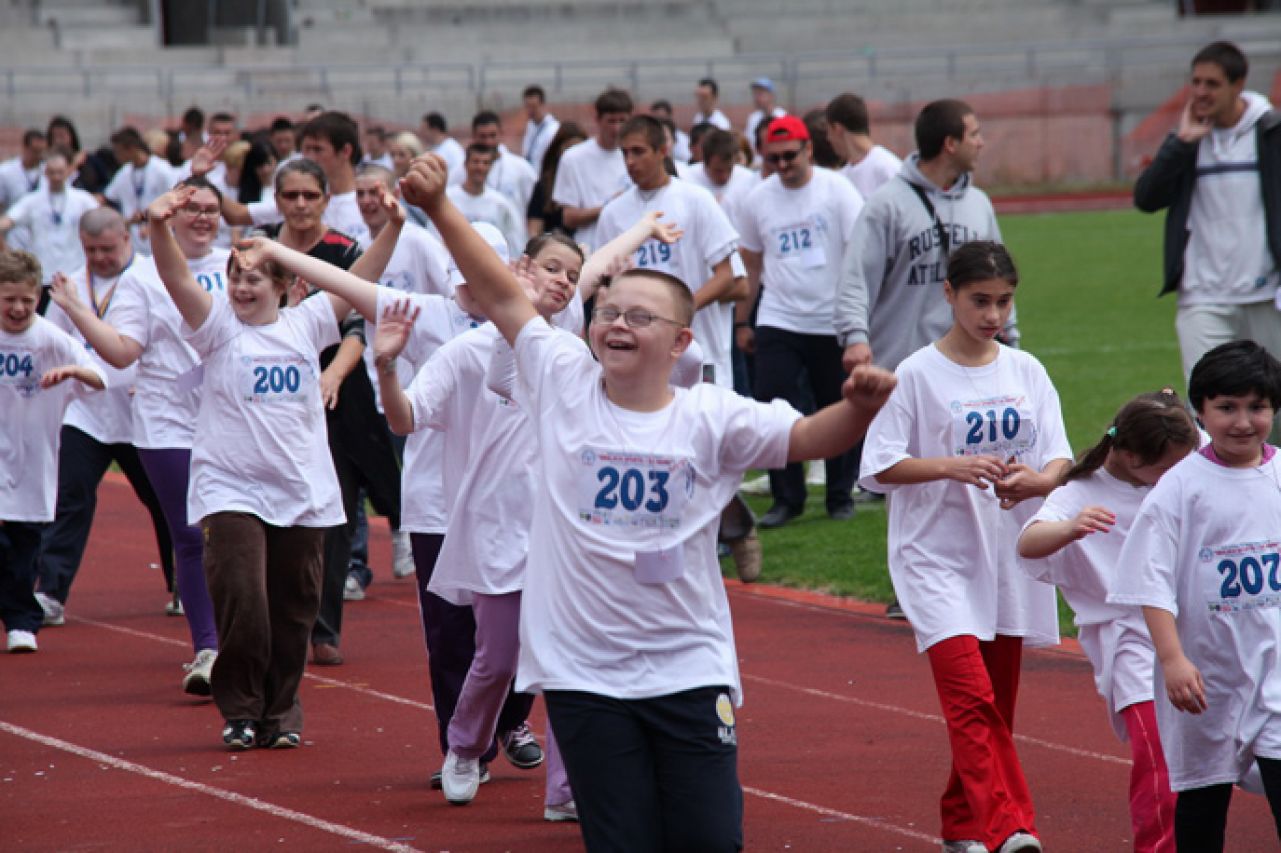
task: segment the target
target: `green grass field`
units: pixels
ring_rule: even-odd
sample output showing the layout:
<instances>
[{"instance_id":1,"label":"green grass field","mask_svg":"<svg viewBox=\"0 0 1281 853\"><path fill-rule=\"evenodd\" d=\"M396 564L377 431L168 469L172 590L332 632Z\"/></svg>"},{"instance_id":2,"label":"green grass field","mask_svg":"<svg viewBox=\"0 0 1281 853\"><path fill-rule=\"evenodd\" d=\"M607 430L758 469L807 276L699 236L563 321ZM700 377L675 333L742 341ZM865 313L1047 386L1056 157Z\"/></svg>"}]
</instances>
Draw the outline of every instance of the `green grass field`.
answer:
<instances>
[{"instance_id":1,"label":"green grass field","mask_svg":"<svg viewBox=\"0 0 1281 853\"><path fill-rule=\"evenodd\" d=\"M1118 408L1133 395L1167 385L1183 391L1174 326L1174 299L1156 299L1161 279L1161 218L1132 211L1115 212L1009 216L1000 218L1001 229L1022 275L1016 298L1024 348L1042 360L1059 392L1070 440L1076 453L1096 442ZM805 515L783 528L760 532L764 554L762 582L819 590L872 601L889 601L892 596L886 565L884 504L860 505L854 521L833 522L826 518L821 493L813 489ZM758 515L769 507L768 497L748 499ZM1064 610L1063 629L1070 629L1070 613ZM732 564L726 561L727 574L732 575Z\"/></svg>"}]
</instances>

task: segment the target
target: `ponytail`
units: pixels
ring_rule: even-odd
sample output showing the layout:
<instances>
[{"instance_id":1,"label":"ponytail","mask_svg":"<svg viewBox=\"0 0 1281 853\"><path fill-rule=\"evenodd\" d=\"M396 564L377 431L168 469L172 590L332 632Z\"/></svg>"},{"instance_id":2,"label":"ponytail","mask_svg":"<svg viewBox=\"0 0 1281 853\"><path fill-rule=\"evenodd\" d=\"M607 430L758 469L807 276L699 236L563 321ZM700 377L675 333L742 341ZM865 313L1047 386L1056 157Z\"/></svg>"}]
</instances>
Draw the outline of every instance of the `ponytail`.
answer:
<instances>
[{"instance_id":1,"label":"ponytail","mask_svg":"<svg viewBox=\"0 0 1281 853\"><path fill-rule=\"evenodd\" d=\"M1062 478L1063 483L1090 476L1102 466L1112 450L1122 450L1135 454L1143 465L1150 465L1161 459L1170 447L1184 447L1195 449L1200 442L1196 427L1177 394L1170 387L1158 392L1141 394L1123 406L1099 442L1083 453Z\"/></svg>"}]
</instances>

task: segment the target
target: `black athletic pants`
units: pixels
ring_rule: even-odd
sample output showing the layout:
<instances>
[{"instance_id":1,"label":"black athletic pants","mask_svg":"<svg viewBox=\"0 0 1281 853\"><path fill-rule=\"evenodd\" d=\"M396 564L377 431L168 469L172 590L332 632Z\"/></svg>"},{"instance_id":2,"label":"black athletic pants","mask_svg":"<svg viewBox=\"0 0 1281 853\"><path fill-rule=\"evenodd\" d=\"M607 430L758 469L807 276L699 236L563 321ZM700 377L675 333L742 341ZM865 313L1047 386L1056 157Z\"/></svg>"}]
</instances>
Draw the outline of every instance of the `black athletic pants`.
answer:
<instances>
[{"instance_id":1,"label":"black athletic pants","mask_svg":"<svg viewBox=\"0 0 1281 853\"><path fill-rule=\"evenodd\" d=\"M1229 783L1178 792L1175 816L1176 849L1181 853L1221 853L1225 848L1226 824L1233 786ZM1281 760L1256 758L1269 804L1281 840Z\"/></svg>"}]
</instances>

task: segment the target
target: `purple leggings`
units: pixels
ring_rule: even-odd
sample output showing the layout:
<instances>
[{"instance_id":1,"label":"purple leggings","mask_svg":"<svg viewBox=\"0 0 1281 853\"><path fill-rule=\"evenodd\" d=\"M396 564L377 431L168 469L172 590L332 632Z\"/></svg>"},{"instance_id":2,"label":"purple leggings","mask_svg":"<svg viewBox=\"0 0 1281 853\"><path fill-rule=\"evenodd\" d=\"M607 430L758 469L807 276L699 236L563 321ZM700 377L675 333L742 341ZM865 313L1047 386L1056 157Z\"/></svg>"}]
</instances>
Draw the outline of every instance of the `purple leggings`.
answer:
<instances>
[{"instance_id":1,"label":"purple leggings","mask_svg":"<svg viewBox=\"0 0 1281 853\"><path fill-rule=\"evenodd\" d=\"M203 537L200 527L187 523L187 496L191 453L189 449L138 449L139 458L161 506L174 545L178 591L189 627L195 651L218 648L215 620L203 568Z\"/></svg>"}]
</instances>

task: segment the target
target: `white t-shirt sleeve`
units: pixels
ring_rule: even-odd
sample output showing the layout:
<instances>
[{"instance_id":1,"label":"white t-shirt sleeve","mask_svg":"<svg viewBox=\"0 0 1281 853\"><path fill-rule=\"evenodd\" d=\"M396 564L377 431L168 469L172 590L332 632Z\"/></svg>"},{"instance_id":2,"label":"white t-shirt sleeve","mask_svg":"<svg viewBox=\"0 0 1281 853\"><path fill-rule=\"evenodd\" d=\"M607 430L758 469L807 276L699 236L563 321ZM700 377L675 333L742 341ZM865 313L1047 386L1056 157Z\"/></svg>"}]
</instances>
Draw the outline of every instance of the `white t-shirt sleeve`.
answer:
<instances>
[{"instance_id":1,"label":"white t-shirt sleeve","mask_svg":"<svg viewBox=\"0 0 1281 853\"><path fill-rule=\"evenodd\" d=\"M145 349L150 342L151 318L151 310L145 280L132 269L126 271L119 280L112 298L111 323L118 333L133 340ZM213 303L221 301L214 298Z\"/></svg>"},{"instance_id":2,"label":"white t-shirt sleeve","mask_svg":"<svg viewBox=\"0 0 1281 853\"><path fill-rule=\"evenodd\" d=\"M757 402L722 389L721 393L727 403L720 449L720 463L722 471L741 474L751 468L779 469L787 464L792 426L803 416L782 399L776 399L768 403Z\"/></svg>"},{"instance_id":3,"label":"white t-shirt sleeve","mask_svg":"<svg viewBox=\"0 0 1281 853\"><path fill-rule=\"evenodd\" d=\"M583 200L584 190L575 164L577 155L563 157L554 182L552 197L556 203L569 207L585 207ZM571 155L577 145L565 151L565 155Z\"/></svg>"},{"instance_id":4,"label":"white t-shirt sleeve","mask_svg":"<svg viewBox=\"0 0 1281 853\"><path fill-rule=\"evenodd\" d=\"M1073 456L1067 435L1061 409L1060 399L1056 389L1043 367L1038 362L1034 384L1039 409L1037 416L1040 421L1040 442L1041 454L1039 459L1038 470L1055 460L1061 459L1072 460Z\"/></svg>"},{"instance_id":5,"label":"white t-shirt sleeve","mask_svg":"<svg viewBox=\"0 0 1281 853\"><path fill-rule=\"evenodd\" d=\"M247 207L253 226L261 226L275 224L284 220L279 212L274 197L274 193L264 195L260 201L250 203Z\"/></svg>"},{"instance_id":6,"label":"white t-shirt sleeve","mask_svg":"<svg viewBox=\"0 0 1281 853\"><path fill-rule=\"evenodd\" d=\"M733 224L737 229L741 246L748 251L759 254L763 252L763 241L752 197L757 190L753 189L743 201L734 207L736 218Z\"/></svg>"},{"instance_id":7,"label":"white t-shirt sleeve","mask_svg":"<svg viewBox=\"0 0 1281 853\"><path fill-rule=\"evenodd\" d=\"M562 334L553 329L539 317L534 317L521 329L514 346L517 364L517 383L516 390L519 399L527 401L534 411L543 414L559 408L560 390L582 381L589 381L582 374L600 371L582 340L573 335Z\"/></svg>"},{"instance_id":8,"label":"white t-shirt sleeve","mask_svg":"<svg viewBox=\"0 0 1281 853\"><path fill-rule=\"evenodd\" d=\"M1061 486L1050 493L1032 518L1024 524L1021 534L1034 524L1044 522L1053 523L1067 521L1075 518L1079 510L1069 498L1070 491ZM1043 558L1020 558L1020 563L1026 574L1034 579L1048 583L1058 583L1062 579L1065 562L1062 555L1076 543L1070 543L1057 551Z\"/></svg>"},{"instance_id":9,"label":"white t-shirt sleeve","mask_svg":"<svg viewBox=\"0 0 1281 853\"><path fill-rule=\"evenodd\" d=\"M1143 503L1122 549L1118 564L1125 569L1117 572L1115 584L1108 598L1108 603L1157 607L1178 616L1178 580L1176 574L1179 555L1179 537L1175 524L1162 504L1166 492L1159 482Z\"/></svg>"},{"instance_id":10,"label":"white t-shirt sleeve","mask_svg":"<svg viewBox=\"0 0 1281 853\"><path fill-rule=\"evenodd\" d=\"M911 449L911 438L916 427L916 418L912 409L912 379L900 374L898 383L886 403L876 415L869 427L865 438L859 475L859 485L866 490L882 493L889 493L900 487L896 484L881 483L877 476L905 459L914 458Z\"/></svg>"}]
</instances>

